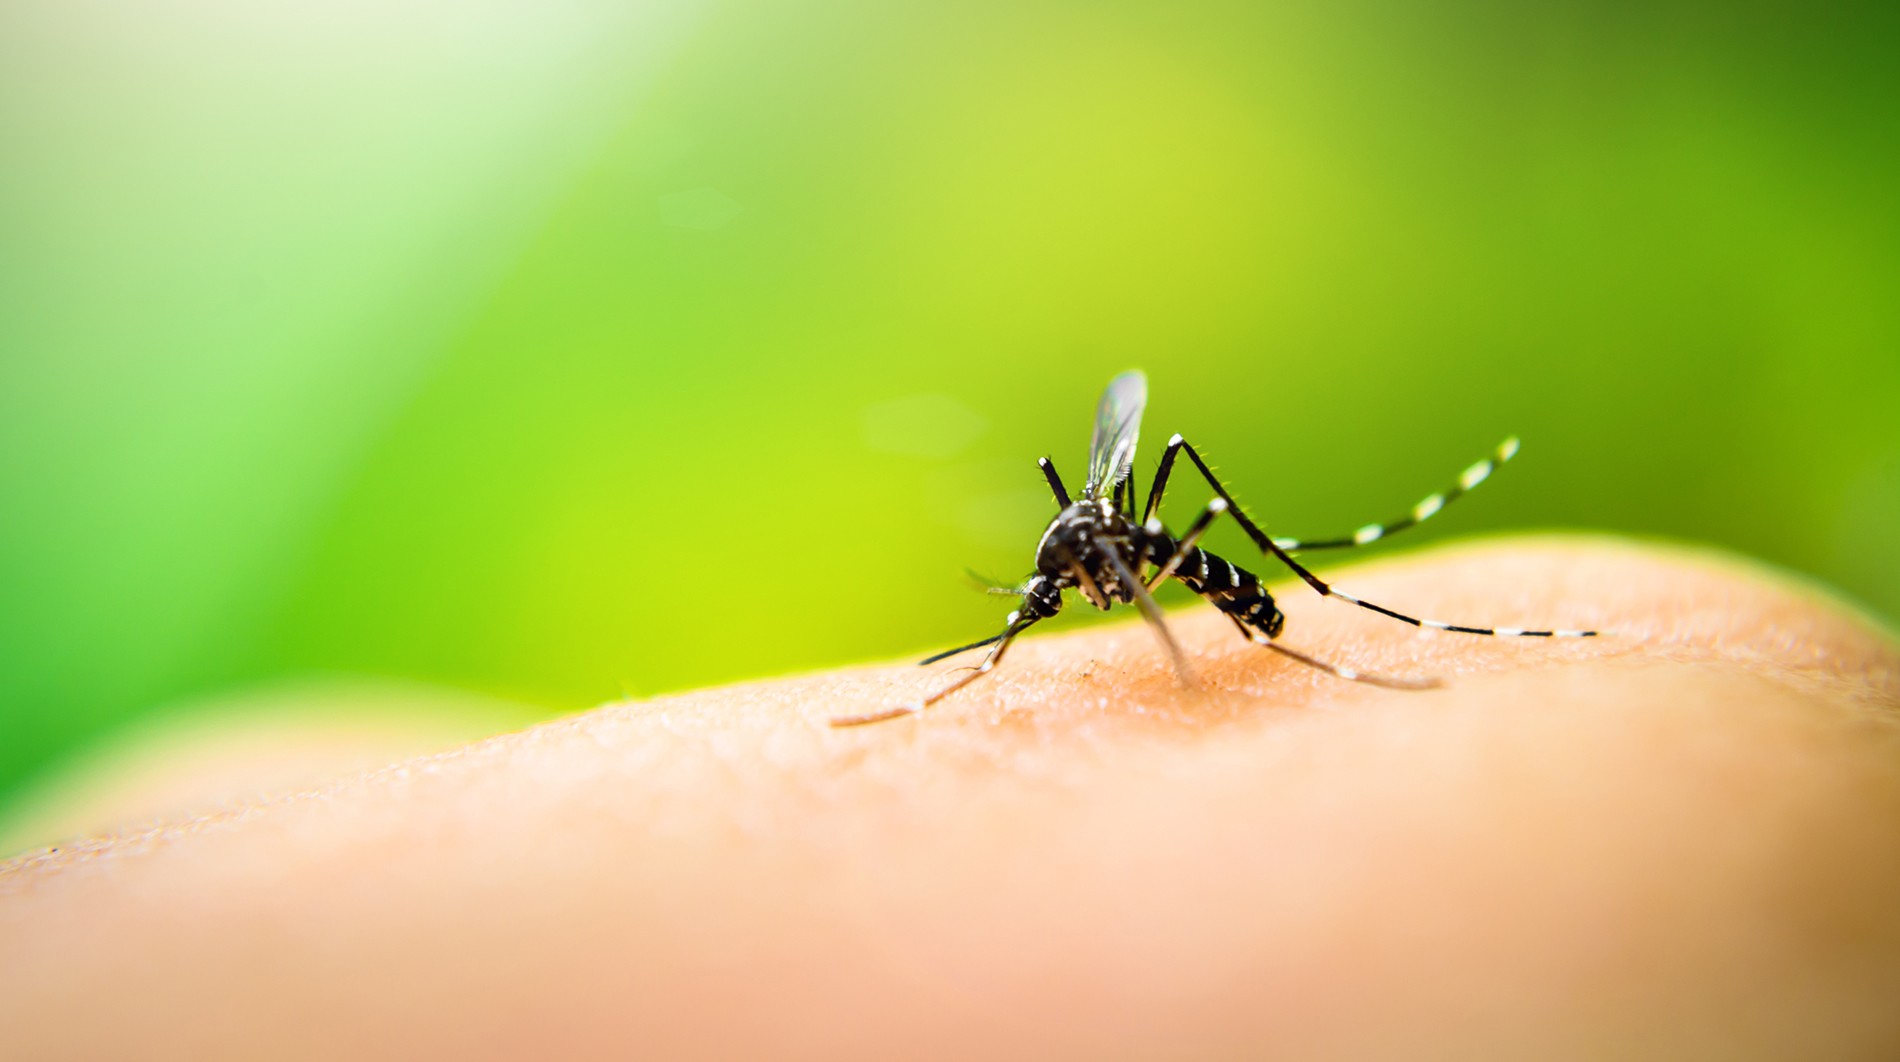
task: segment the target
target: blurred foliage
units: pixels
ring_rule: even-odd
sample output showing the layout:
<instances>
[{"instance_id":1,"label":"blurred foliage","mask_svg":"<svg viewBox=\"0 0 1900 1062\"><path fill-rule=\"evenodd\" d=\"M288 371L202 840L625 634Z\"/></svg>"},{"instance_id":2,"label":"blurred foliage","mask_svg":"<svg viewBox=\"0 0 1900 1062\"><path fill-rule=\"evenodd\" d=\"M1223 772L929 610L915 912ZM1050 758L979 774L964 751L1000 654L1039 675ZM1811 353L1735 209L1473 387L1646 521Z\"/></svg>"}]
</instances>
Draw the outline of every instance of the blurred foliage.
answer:
<instances>
[{"instance_id":1,"label":"blurred foliage","mask_svg":"<svg viewBox=\"0 0 1900 1062\"><path fill-rule=\"evenodd\" d=\"M963 567L1020 576L1050 506L1032 459L1047 452L1075 478L1096 393L1115 370L1145 367L1153 389L1142 468L1176 429L1200 443L1279 534L1326 534L1392 515L1513 432L1526 451L1500 479L1412 538L1560 524L1719 542L1819 576L1890 616L1900 611L1900 250L1893 5L1376 3L558 2L231 3L14 0L0 19L0 796L86 742L170 703L295 676L338 674L421 680L568 710L615 697L919 651L987 633L1003 605L961 586Z\"/></svg>"}]
</instances>

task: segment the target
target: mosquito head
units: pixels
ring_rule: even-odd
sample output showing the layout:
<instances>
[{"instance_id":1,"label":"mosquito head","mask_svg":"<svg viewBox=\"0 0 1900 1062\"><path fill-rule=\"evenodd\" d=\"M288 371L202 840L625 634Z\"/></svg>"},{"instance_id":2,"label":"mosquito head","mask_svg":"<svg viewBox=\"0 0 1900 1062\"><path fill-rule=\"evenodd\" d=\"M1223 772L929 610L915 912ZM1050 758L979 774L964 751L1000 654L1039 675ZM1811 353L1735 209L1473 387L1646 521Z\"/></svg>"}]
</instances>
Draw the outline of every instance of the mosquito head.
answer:
<instances>
[{"instance_id":1,"label":"mosquito head","mask_svg":"<svg viewBox=\"0 0 1900 1062\"><path fill-rule=\"evenodd\" d=\"M1046 618L1056 615L1062 608L1061 590L1051 578L1039 574L1032 577L1023 584L1022 591L1024 603L1023 611L1028 615L1038 618Z\"/></svg>"}]
</instances>

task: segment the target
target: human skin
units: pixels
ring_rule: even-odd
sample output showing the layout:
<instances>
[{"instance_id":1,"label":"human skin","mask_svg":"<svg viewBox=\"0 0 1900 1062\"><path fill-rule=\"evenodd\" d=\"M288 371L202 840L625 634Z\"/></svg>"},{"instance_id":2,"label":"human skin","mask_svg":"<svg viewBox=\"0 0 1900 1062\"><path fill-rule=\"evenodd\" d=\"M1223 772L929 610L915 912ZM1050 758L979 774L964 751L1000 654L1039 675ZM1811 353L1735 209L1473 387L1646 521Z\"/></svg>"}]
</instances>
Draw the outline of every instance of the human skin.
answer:
<instances>
[{"instance_id":1,"label":"human skin","mask_svg":"<svg viewBox=\"0 0 1900 1062\"><path fill-rule=\"evenodd\" d=\"M1418 631L1285 585L1286 643L1341 665L1446 679L1442 689L1397 692L1337 680L1246 644L1209 608L1170 616L1199 680L1179 689L1150 634L1135 622L1023 639L998 671L915 718L838 731L826 719L913 698L953 665L864 667L615 705L220 816L26 856L0 869L0 1041L8 1058L677 1055L831 1057L1896 1057L1900 1042L1900 653L1888 634L1817 592L1731 559L1604 539L1498 539L1349 570L1338 581L1359 595L1449 620L1600 627L1615 634L1591 641L1503 640Z\"/></svg>"}]
</instances>

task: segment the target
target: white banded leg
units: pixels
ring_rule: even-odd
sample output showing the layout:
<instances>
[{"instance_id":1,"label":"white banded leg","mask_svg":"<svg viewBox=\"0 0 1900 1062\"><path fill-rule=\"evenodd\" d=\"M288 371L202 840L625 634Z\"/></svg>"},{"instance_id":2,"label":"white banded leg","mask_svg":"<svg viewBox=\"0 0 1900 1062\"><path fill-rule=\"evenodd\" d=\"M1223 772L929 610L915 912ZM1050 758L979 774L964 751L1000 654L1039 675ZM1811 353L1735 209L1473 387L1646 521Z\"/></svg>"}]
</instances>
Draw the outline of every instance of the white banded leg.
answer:
<instances>
[{"instance_id":1,"label":"white banded leg","mask_svg":"<svg viewBox=\"0 0 1900 1062\"><path fill-rule=\"evenodd\" d=\"M1164 482L1175 453L1184 451L1219 497L1227 502L1234 518L1261 551L1273 556L1320 594L1345 600L1360 607L1415 626L1462 633L1504 637L1595 637L1599 632L1592 630L1534 630L1510 627L1493 628L1428 620L1396 611L1336 590L1292 557L1279 541L1266 535L1238 505L1192 446L1177 435L1171 439L1157 478ZM1477 474L1484 462L1467 471L1472 487L1485 476ZM1158 492L1151 492L1151 505ZM1508 443L1500 452L1510 448Z\"/></svg>"},{"instance_id":2,"label":"white banded leg","mask_svg":"<svg viewBox=\"0 0 1900 1062\"><path fill-rule=\"evenodd\" d=\"M1322 540L1305 540L1294 538L1275 538L1275 542L1281 549L1291 552L1364 546L1421 523L1435 515L1447 505L1484 482L1498 467L1507 462L1519 451L1519 440L1513 436L1500 444L1491 456L1468 467L1460 476L1457 484L1422 500L1406 515L1384 523L1365 525L1349 536Z\"/></svg>"},{"instance_id":3,"label":"white banded leg","mask_svg":"<svg viewBox=\"0 0 1900 1062\"><path fill-rule=\"evenodd\" d=\"M1235 625L1250 642L1262 646L1305 665L1342 679L1390 689L1421 690L1440 687L1443 683L1438 679L1429 677L1409 678L1381 675L1330 664L1279 644L1248 628L1235 619Z\"/></svg>"},{"instance_id":4,"label":"white banded leg","mask_svg":"<svg viewBox=\"0 0 1900 1062\"><path fill-rule=\"evenodd\" d=\"M900 705L870 713L834 717L829 721L832 727L839 728L877 723L916 714L993 670L1015 637L1038 621L1038 617L1026 616L1019 612L1011 612L1006 630L992 641L996 643L980 664L955 680L912 705Z\"/></svg>"},{"instance_id":5,"label":"white banded leg","mask_svg":"<svg viewBox=\"0 0 1900 1062\"><path fill-rule=\"evenodd\" d=\"M1174 574L1217 516L1228 509L1228 503L1219 497L1212 499L1184 536L1177 541L1176 547L1169 558L1147 582L1146 587L1151 591ZM1150 517L1144 529L1150 534L1158 535L1164 532L1158 518Z\"/></svg>"},{"instance_id":6,"label":"white banded leg","mask_svg":"<svg viewBox=\"0 0 1900 1062\"><path fill-rule=\"evenodd\" d=\"M1417 627L1461 633L1500 637L1530 637L1563 638L1597 637L1600 632L1593 630L1553 629L1527 629L1512 627L1484 627L1460 624L1411 616L1359 598L1326 585L1322 593Z\"/></svg>"}]
</instances>

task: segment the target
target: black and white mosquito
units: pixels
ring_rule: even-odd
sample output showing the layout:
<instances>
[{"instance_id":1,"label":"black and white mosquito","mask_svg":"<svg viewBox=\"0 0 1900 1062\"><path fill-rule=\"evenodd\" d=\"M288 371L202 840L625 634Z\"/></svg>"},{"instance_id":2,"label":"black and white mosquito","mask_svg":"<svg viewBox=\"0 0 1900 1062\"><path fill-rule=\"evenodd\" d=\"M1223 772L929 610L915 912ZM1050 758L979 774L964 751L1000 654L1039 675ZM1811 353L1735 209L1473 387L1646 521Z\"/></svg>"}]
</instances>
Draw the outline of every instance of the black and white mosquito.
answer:
<instances>
[{"instance_id":1,"label":"black and white mosquito","mask_svg":"<svg viewBox=\"0 0 1900 1062\"><path fill-rule=\"evenodd\" d=\"M1147 391L1145 375L1133 370L1113 378L1100 400L1088 454L1087 477L1080 497L1072 499L1049 458L1038 461L1060 509L1038 543L1033 576L1004 592L1021 595L1021 607L1009 613L1002 633L928 657L925 666L975 648L993 646L980 664L915 704L833 719L832 726L855 726L913 715L993 670L1015 637L1063 608L1063 590L1076 590L1095 608L1106 610L1116 603L1135 603L1167 651L1183 684L1192 680L1190 665L1169 630L1151 591L1172 577L1216 606L1249 641L1339 678L1391 688L1418 689L1437 686L1436 680L1380 676L1330 664L1276 643L1286 619L1256 575L1196 545L1216 517L1229 512L1261 552L1280 562L1321 595L1335 598L1416 627L1497 637L1593 637L1594 630L1537 630L1457 624L1416 617L1352 596L1323 581L1290 555L1297 552L1363 546L1424 521L1482 482L1518 451L1517 439L1507 439L1491 456L1467 468L1453 487L1427 497L1397 520L1365 526L1349 535L1315 540L1269 537L1243 511L1193 446L1176 433L1164 451L1139 521L1129 518L1138 508L1131 472ZM1157 514L1177 457L1184 452L1215 494L1183 536L1167 532Z\"/></svg>"}]
</instances>

